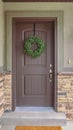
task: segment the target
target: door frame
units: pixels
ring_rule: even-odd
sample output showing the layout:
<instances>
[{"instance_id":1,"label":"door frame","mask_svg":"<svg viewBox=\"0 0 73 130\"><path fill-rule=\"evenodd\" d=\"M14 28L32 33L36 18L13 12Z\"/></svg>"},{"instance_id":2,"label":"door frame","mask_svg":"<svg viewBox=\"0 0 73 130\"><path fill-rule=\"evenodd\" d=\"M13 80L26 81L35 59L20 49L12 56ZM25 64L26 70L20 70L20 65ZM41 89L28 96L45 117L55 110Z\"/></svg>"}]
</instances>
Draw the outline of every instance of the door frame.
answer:
<instances>
[{"instance_id":1,"label":"door frame","mask_svg":"<svg viewBox=\"0 0 73 130\"><path fill-rule=\"evenodd\" d=\"M17 18L12 18L12 110L14 111L16 107L16 86L15 88L16 84L16 23L19 22L25 22L29 21L32 22L33 20L33 22L37 21L38 23L38 21L42 22L46 22L47 20L47 22L52 21L54 22L54 102L53 107L56 112L57 110L57 17L49 17L45 18L47 17L41 18L37 17L37 18L32 17L30 18L25 18L27 17L21 18L23 17L19 18L21 17L15 17Z\"/></svg>"}]
</instances>

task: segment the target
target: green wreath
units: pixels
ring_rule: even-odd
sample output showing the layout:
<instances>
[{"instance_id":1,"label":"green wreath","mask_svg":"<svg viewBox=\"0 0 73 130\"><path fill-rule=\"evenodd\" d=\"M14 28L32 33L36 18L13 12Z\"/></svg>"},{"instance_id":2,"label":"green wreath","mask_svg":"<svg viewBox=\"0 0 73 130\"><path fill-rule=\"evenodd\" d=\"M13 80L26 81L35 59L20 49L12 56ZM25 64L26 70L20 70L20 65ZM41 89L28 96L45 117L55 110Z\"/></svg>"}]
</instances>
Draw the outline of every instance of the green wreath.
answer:
<instances>
[{"instance_id":1,"label":"green wreath","mask_svg":"<svg viewBox=\"0 0 73 130\"><path fill-rule=\"evenodd\" d=\"M40 56L44 51L46 47L43 41L39 38L35 36L31 36L29 37L28 37L24 43L24 52L28 55L34 57L34 58ZM32 45L35 44L37 45L37 47L34 51L32 48Z\"/></svg>"}]
</instances>

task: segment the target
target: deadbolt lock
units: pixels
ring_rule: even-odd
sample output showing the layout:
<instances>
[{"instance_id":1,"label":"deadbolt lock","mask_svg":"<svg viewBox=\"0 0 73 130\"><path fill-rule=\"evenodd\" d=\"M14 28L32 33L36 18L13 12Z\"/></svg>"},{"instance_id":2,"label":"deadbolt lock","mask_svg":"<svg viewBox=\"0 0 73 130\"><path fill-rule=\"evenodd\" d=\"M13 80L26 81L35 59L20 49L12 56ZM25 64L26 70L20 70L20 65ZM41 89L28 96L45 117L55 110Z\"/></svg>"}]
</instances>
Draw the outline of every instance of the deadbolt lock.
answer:
<instances>
[{"instance_id":1,"label":"deadbolt lock","mask_svg":"<svg viewBox=\"0 0 73 130\"><path fill-rule=\"evenodd\" d=\"M51 84L52 80L52 79L49 80Z\"/></svg>"},{"instance_id":2,"label":"deadbolt lock","mask_svg":"<svg viewBox=\"0 0 73 130\"><path fill-rule=\"evenodd\" d=\"M52 73L52 69L51 70L50 68L49 73Z\"/></svg>"},{"instance_id":3,"label":"deadbolt lock","mask_svg":"<svg viewBox=\"0 0 73 130\"><path fill-rule=\"evenodd\" d=\"M52 68L52 64L50 64L50 68Z\"/></svg>"}]
</instances>

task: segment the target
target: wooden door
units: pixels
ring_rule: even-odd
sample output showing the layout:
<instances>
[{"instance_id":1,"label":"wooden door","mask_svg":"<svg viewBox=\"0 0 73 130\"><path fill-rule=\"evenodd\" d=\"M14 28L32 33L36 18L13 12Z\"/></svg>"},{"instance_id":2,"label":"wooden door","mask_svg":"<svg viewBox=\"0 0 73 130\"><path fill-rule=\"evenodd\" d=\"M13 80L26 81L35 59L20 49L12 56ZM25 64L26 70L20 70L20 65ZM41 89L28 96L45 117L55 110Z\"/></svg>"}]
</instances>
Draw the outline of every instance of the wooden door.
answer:
<instances>
[{"instance_id":1,"label":"wooden door","mask_svg":"<svg viewBox=\"0 0 73 130\"><path fill-rule=\"evenodd\" d=\"M54 25L53 21L51 22L35 22L35 36L39 37L43 40L46 45L46 48L43 54L40 54L42 55L36 58L33 58L24 53L23 49L23 45L25 41L25 39L32 35L33 35L34 31L33 32L33 27L34 21L30 22L26 21L27 22L17 22L16 27L16 106L53 106L54 96L54 77L51 76L53 76L54 68ZM52 73L51 75L49 74Z\"/></svg>"}]
</instances>

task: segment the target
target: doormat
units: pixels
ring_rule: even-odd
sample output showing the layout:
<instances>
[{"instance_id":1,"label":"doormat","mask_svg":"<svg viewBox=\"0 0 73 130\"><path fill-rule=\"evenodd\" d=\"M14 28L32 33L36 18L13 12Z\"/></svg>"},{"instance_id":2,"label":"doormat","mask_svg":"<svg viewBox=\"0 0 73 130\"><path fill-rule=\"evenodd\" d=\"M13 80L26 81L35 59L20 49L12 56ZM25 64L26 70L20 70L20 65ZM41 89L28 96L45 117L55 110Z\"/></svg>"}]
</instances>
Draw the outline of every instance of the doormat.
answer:
<instances>
[{"instance_id":1,"label":"doormat","mask_svg":"<svg viewBox=\"0 0 73 130\"><path fill-rule=\"evenodd\" d=\"M58 126L16 126L16 129L14 130L62 130L62 128Z\"/></svg>"}]
</instances>

